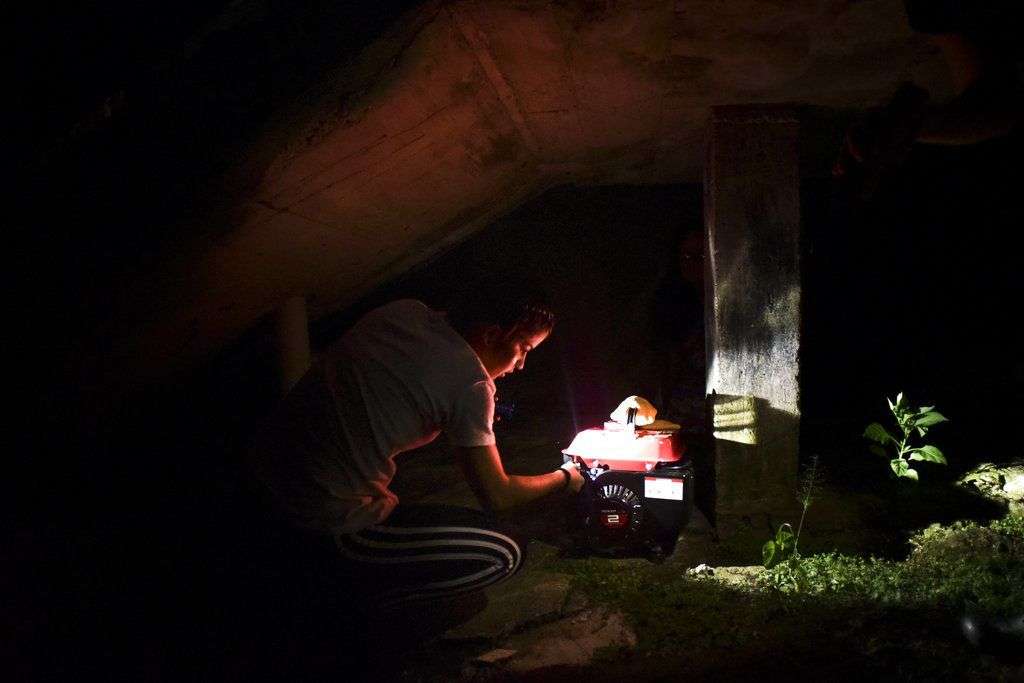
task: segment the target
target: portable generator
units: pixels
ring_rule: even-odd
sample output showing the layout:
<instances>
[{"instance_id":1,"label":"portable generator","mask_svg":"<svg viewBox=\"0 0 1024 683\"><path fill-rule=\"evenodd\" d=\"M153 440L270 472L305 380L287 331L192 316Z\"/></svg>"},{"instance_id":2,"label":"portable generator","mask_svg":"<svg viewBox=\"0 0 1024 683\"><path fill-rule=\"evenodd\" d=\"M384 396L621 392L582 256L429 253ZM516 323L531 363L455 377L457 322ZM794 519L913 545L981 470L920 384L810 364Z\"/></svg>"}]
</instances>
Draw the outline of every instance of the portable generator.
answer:
<instances>
[{"instance_id":1,"label":"portable generator","mask_svg":"<svg viewBox=\"0 0 1024 683\"><path fill-rule=\"evenodd\" d=\"M640 554L665 557L673 553L680 530L688 523L693 507L694 475L676 424L674 429L651 429L607 421L604 426L580 431L563 453L564 461L576 462L587 481L580 492L578 523L581 539L590 551L602 554Z\"/></svg>"}]
</instances>

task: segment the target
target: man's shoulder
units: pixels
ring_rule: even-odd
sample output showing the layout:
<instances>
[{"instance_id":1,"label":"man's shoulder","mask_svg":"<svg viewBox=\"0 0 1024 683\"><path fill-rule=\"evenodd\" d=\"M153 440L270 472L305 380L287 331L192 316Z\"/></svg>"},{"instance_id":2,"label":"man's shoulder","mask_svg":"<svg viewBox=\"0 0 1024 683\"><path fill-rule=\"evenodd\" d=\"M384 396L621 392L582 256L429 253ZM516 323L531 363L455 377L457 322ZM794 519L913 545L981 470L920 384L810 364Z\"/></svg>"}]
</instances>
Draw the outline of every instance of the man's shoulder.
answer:
<instances>
[{"instance_id":1,"label":"man's shoulder","mask_svg":"<svg viewBox=\"0 0 1024 683\"><path fill-rule=\"evenodd\" d=\"M436 315L436 312L431 309L422 301L415 299L408 298L395 300L385 304L372 311L369 315L394 316L399 317Z\"/></svg>"},{"instance_id":2,"label":"man's shoulder","mask_svg":"<svg viewBox=\"0 0 1024 683\"><path fill-rule=\"evenodd\" d=\"M451 327L443 313L432 309L423 302L415 299L400 299L389 303L377 309L367 317L374 317L369 326L378 334L386 334L393 338L392 343L414 347L431 358L432 364L444 367L450 372L461 366L476 374L476 370L483 372L473 351L461 336Z\"/></svg>"},{"instance_id":3,"label":"man's shoulder","mask_svg":"<svg viewBox=\"0 0 1024 683\"><path fill-rule=\"evenodd\" d=\"M424 333L437 325L437 320L442 314L429 308L424 302L414 299L399 299L382 305L366 313L356 324L353 329L359 334L368 334L372 336L379 334L392 334L398 330L402 330L409 334L418 335Z\"/></svg>"}]
</instances>

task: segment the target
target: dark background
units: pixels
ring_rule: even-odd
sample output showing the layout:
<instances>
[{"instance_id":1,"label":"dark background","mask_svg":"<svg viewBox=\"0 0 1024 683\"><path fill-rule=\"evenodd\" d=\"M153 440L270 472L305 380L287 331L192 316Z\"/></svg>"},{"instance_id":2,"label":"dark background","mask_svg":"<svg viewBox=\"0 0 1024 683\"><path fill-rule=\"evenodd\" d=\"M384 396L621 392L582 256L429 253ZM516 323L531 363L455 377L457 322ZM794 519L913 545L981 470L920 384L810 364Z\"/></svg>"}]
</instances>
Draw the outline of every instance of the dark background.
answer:
<instances>
[{"instance_id":1,"label":"dark background","mask_svg":"<svg viewBox=\"0 0 1024 683\"><path fill-rule=\"evenodd\" d=\"M835 485L861 486L869 462L874 476L880 467L859 443L866 422L887 418L884 398L902 390L916 403L933 403L953 421L934 430L935 441L950 459L949 478L977 461L1005 459L1013 445L1013 417L1019 400L1019 337L1012 320L1020 286L1006 234L1018 223L1006 179L992 160L1007 152L995 144L988 151L944 156L923 151L873 205L852 207L829 179L805 182L805 322L803 354L803 456L822 454ZM45 664L63 672L108 665L108 648L131 644L121 663L159 668L205 644L193 607L209 610L220 599L208 576L244 519L245 503L230 486L249 436L277 398L268 330L258 328L191 377L135 398L128 407L100 421L97 429L63 440L69 448L41 467L34 483L46 492L42 514L15 519L17 532L43 568L28 585L44 585L43 593L18 592L25 617L17 626L37 644L50 635L87 645L62 650ZM416 295L438 305L471 274L499 269L535 276L550 288L561 317L553 338L530 356L527 370L503 383L498 393L517 402L515 418L552 437L552 464L558 463L558 447L578 429L600 421L623 396L637 392L638 368L630 356L646 343L642 333L651 316L673 313L650 308L650 293L658 277L671 267L674 241L681 232L700 225L700 187L694 186L555 188L437 260L374 294L360 305L314 325L314 344L327 344L360 310L396 296Z\"/></svg>"},{"instance_id":2,"label":"dark background","mask_svg":"<svg viewBox=\"0 0 1024 683\"><path fill-rule=\"evenodd\" d=\"M190 607L218 602L207 574L235 519L223 482L231 479L248 437L277 397L267 328L259 327L190 376L130 397L111 397L102 413L80 403L67 366L76 335L106 315L105 301L124 279L174 242L174 223L204 207L210 179L225 171L277 105L301 91L335 55L316 46L343 45L354 54L410 2L361 3L357 14L343 3L310 3L299 13L270 1L268 13L218 49L183 61L182 43L227 3L60 5L20 14L9 24L15 52L15 106L6 159L16 173L12 254L18 279L13 316L27 332L15 338L16 372L15 449L10 501L13 537L5 581L11 632L32 673L109 673L112 660L139 674L203 643L203 623ZM866 422L887 418L884 397L904 390L915 404L934 404L953 421L933 432L950 459L949 477L978 461L1006 459L1019 452L1015 434L1022 376L1018 316L1022 291L1015 237L1021 221L1019 135L967 148L918 148L867 203L830 178L804 178L803 454L823 452L840 482ZM361 310L394 296L415 295L438 304L470 273L514 269L545 282L562 314L556 335L530 358L528 370L505 390L517 399L517 417L569 436L636 389L646 323L655 315L672 315L650 307L653 283L671 268L677 238L702 224L699 186L555 188L455 249L367 298L353 309L314 324L314 343L325 345ZM105 102L119 114L102 125Z\"/></svg>"}]
</instances>

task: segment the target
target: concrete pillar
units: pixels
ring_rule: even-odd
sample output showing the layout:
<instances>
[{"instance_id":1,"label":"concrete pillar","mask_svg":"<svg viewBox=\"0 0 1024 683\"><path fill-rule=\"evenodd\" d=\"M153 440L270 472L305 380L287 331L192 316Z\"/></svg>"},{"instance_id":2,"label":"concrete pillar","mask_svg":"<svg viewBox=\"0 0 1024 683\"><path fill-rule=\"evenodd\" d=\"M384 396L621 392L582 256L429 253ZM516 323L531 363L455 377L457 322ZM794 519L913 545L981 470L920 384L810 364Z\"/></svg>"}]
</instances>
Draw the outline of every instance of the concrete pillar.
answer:
<instances>
[{"instance_id":1,"label":"concrete pillar","mask_svg":"<svg viewBox=\"0 0 1024 683\"><path fill-rule=\"evenodd\" d=\"M801 320L799 179L797 145L798 122L794 110L783 106L725 106L713 108L707 143L704 188L706 237L706 314L707 392L711 405L714 442L714 513L719 531L728 533L746 518L762 529L765 516L776 525L793 509L798 459L800 395L798 382Z\"/></svg>"},{"instance_id":2,"label":"concrete pillar","mask_svg":"<svg viewBox=\"0 0 1024 683\"><path fill-rule=\"evenodd\" d=\"M280 392L282 396L288 393L310 366L311 358L307 309L304 297L291 297L274 314L275 339L277 354Z\"/></svg>"}]
</instances>

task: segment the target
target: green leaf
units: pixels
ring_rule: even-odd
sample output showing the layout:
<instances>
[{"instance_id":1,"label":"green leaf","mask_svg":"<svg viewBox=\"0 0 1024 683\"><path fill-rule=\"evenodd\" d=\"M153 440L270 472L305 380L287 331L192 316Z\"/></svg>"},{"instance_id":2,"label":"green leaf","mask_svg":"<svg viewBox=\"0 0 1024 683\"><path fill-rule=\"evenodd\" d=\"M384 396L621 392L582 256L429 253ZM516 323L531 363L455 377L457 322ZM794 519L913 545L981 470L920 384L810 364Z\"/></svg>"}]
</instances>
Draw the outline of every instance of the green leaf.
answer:
<instances>
[{"instance_id":1,"label":"green leaf","mask_svg":"<svg viewBox=\"0 0 1024 683\"><path fill-rule=\"evenodd\" d=\"M914 423L918 428L925 427L929 427L933 425L948 421L949 420L939 413L934 411L930 411L915 418Z\"/></svg>"},{"instance_id":2,"label":"green leaf","mask_svg":"<svg viewBox=\"0 0 1024 683\"><path fill-rule=\"evenodd\" d=\"M890 467L897 477L903 477L909 468L908 463L901 458L897 458L890 461Z\"/></svg>"},{"instance_id":3,"label":"green leaf","mask_svg":"<svg viewBox=\"0 0 1024 683\"><path fill-rule=\"evenodd\" d=\"M947 461L944 455L937 447L930 445L926 445L919 448L911 449L910 461L926 461L946 465Z\"/></svg>"},{"instance_id":4,"label":"green leaf","mask_svg":"<svg viewBox=\"0 0 1024 683\"><path fill-rule=\"evenodd\" d=\"M929 406L925 407L920 407L918 410L918 415L930 412L934 410L934 406Z\"/></svg>"},{"instance_id":5,"label":"green leaf","mask_svg":"<svg viewBox=\"0 0 1024 683\"><path fill-rule=\"evenodd\" d=\"M896 439L891 435L887 431L883 426L876 422L868 425L863 433L863 437L884 445L889 442L895 443Z\"/></svg>"},{"instance_id":6,"label":"green leaf","mask_svg":"<svg viewBox=\"0 0 1024 683\"><path fill-rule=\"evenodd\" d=\"M896 407L900 407L903 401L903 394L904 393L900 392L897 394L896 403Z\"/></svg>"},{"instance_id":7,"label":"green leaf","mask_svg":"<svg viewBox=\"0 0 1024 683\"><path fill-rule=\"evenodd\" d=\"M905 478L911 479L915 481L919 481L917 471L913 469L908 467L904 474L902 476Z\"/></svg>"},{"instance_id":8,"label":"green leaf","mask_svg":"<svg viewBox=\"0 0 1024 683\"><path fill-rule=\"evenodd\" d=\"M868 447L871 452L876 455L882 457L888 457L888 453L881 445L877 444L870 444Z\"/></svg>"},{"instance_id":9,"label":"green leaf","mask_svg":"<svg viewBox=\"0 0 1024 683\"><path fill-rule=\"evenodd\" d=\"M772 540L768 540L764 545L762 549L762 554L763 566L769 569L773 562L776 552L775 542Z\"/></svg>"}]
</instances>

